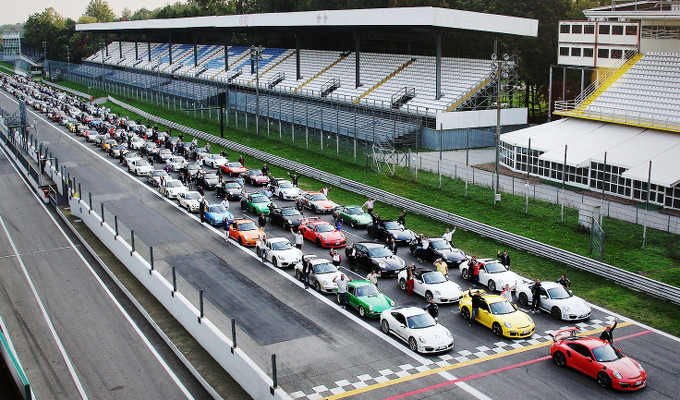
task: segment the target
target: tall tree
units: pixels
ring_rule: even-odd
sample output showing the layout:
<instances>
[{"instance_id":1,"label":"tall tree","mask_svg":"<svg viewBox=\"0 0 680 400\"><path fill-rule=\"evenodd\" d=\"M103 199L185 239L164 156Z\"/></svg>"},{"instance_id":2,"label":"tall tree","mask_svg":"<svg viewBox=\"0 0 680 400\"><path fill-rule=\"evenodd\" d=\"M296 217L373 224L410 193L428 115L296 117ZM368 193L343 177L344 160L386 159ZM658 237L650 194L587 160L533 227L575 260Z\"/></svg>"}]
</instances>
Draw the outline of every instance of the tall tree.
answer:
<instances>
[{"instance_id":1,"label":"tall tree","mask_svg":"<svg viewBox=\"0 0 680 400\"><path fill-rule=\"evenodd\" d=\"M105 0L91 0L86 9L84 16L88 16L94 18L98 22L110 22L116 19L115 13L111 9L107 1Z\"/></svg>"},{"instance_id":2,"label":"tall tree","mask_svg":"<svg viewBox=\"0 0 680 400\"><path fill-rule=\"evenodd\" d=\"M56 12L54 8L50 7L41 12L30 15L24 26L24 39L27 44L36 49L42 49L44 41L47 47L48 57L55 57L60 51L53 44L60 31L66 27L66 22L65 18Z\"/></svg>"}]
</instances>

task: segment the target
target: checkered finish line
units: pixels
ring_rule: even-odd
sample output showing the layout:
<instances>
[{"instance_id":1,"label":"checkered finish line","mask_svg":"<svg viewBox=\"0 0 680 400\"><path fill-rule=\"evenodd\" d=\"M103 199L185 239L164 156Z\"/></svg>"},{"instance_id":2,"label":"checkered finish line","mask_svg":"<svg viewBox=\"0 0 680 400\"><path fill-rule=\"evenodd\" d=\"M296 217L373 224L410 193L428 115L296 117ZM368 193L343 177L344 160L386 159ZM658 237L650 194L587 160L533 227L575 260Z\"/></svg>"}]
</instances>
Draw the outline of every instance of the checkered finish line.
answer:
<instances>
[{"instance_id":1,"label":"checkered finish line","mask_svg":"<svg viewBox=\"0 0 680 400\"><path fill-rule=\"evenodd\" d=\"M491 347L484 345L475 347L474 349L462 350L434 357L418 367L411 364L400 365L395 369L388 368L378 371L379 376L372 376L368 374L357 375L354 379L337 381L330 385L321 385L313 387L311 393L306 393L299 391L290 394L293 399L312 400L318 400L328 396L336 395L375 384L384 382L437 368L449 366L458 363L502 353L527 346L547 342L553 340L549 335L549 331L545 331L544 334L534 334L531 338L515 340L504 340L494 343ZM614 316L606 316L604 321L596 319L564 326L557 329L558 330L576 326L585 331L600 329L613 323Z\"/></svg>"}]
</instances>

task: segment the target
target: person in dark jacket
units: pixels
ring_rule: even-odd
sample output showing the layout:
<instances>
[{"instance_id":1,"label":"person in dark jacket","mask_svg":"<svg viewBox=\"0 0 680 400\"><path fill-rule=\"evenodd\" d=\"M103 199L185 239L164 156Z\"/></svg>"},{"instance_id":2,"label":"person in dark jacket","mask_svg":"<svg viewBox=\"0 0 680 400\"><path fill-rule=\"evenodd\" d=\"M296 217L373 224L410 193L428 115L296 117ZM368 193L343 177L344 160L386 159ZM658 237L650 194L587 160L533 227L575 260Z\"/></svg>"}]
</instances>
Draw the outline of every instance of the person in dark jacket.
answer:
<instances>
[{"instance_id":1,"label":"person in dark jacket","mask_svg":"<svg viewBox=\"0 0 680 400\"><path fill-rule=\"evenodd\" d=\"M406 227L405 218L407 214L406 210L404 209L401 213L397 219L397 222L404 227Z\"/></svg>"},{"instance_id":2,"label":"person in dark jacket","mask_svg":"<svg viewBox=\"0 0 680 400\"><path fill-rule=\"evenodd\" d=\"M539 279L536 279L535 283L531 286L532 300L531 310L534 314L539 312L540 300L541 291L542 287Z\"/></svg>"},{"instance_id":3,"label":"person in dark jacket","mask_svg":"<svg viewBox=\"0 0 680 400\"><path fill-rule=\"evenodd\" d=\"M264 231L266 226L267 220L263 211L258 218L258 223L260 230Z\"/></svg>"},{"instance_id":4,"label":"person in dark jacket","mask_svg":"<svg viewBox=\"0 0 680 400\"><path fill-rule=\"evenodd\" d=\"M480 292L477 289L473 294L471 286L468 291L468 295L471 297L471 301L472 313L470 319L470 326L473 327L476 325L476 319L479 309L482 305L484 301L481 296Z\"/></svg>"},{"instance_id":5,"label":"person in dark jacket","mask_svg":"<svg viewBox=\"0 0 680 400\"><path fill-rule=\"evenodd\" d=\"M435 302L434 299L431 299L429 304L423 308L426 311L436 320L438 319L438 315L439 311L438 306Z\"/></svg>"},{"instance_id":6,"label":"person in dark jacket","mask_svg":"<svg viewBox=\"0 0 680 400\"><path fill-rule=\"evenodd\" d=\"M615 318L614 323L611 325L606 327L604 331L601 334L599 338L608 342L613 345L613 332L616 327L618 323L618 318Z\"/></svg>"},{"instance_id":7,"label":"person in dark jacket","mask_svg":"<svg viewBox=\"0 0 680 400\"><path fill-rule=\"evenodd\" d=\"M559 278L556 282L560 284L566 288L567 289L569 289L571 284L570 280L565 276L567 275L563 273L560 279Z\"/></svg>"},{"instance_id":8,"label":"person in dark jacket","mask_svg":"<svg viewBox=\"0 0 680 400\"><path fill-rule=\"evenodd\" d=\"M504 250L502 254L499 249L497 254L497 258L500 260L501 264L505 266L508 269L510 269L510 257L506 250Z\"/></svg>"}]
</instances>

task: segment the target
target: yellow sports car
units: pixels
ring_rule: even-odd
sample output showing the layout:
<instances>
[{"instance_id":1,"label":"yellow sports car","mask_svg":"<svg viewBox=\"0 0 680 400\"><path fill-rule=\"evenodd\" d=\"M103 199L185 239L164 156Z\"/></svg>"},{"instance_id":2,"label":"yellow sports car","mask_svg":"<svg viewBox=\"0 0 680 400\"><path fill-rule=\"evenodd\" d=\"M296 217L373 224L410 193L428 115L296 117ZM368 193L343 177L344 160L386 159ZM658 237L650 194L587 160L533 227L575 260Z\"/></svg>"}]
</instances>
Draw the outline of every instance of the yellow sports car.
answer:
<instances>
[{"instance_id":1,"label":"yellow sports car","mask_svg":"<svg viewBox=\"0 0 680 400\"><path fill-rule=\"evenodd\" d=\"M535 324L531 317L519 310L512 304L507 301L504 297L497 295L487 295L484 291L479 290L481 301L475 321L476 322L489 328L498 336L502 336L513 339L524 338L532 336L535 330ZM462 317L466 320L470 320L472 313L472 300L469 292L463 292L464 295L459 302L459 307Z\"/></svg>"}]
</instances>

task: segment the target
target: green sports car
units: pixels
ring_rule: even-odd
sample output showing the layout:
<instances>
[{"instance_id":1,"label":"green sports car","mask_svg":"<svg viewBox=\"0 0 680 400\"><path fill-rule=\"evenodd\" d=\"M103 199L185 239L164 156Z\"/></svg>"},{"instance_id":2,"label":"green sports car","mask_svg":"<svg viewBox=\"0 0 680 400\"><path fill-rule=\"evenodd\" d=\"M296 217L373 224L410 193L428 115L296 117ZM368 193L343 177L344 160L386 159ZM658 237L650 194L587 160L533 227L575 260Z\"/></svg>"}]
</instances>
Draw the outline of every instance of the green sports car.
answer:
<instances>
[{"instance_id":1,"label":"green sports car","mask_svg":"<svg viewBox=\"0 0 680 400\"><path fill-rule=\"evenodd\" d=\"M268 216L270 212L269 204L273 204L275 208L277 206L269 200L264 194L256 193L249 193L242 198L241 203L241 208L245 210L250 211L257 215L263 213Z\"/></svg>"},{"instance_id":2,"label":"green sports car","mask_svg":"<svg viewBox=\"0 0 680 400\"><path fill-rule=\"evenodd\" d=\"M358 310L360 316L379 317L382 311L395 307L395 302L379 291L375 285L365 280L350 281L347 285L347 304L353 308Z\"/></svg>"},{"instance_id":3,"label":"green sports car","mask_svg":"<svg viewBox=\"0 0 680 400\"><path fill-rule=\"evenodd\" d=\"M338 209L338 214L341 219L346 223L350 224L353 228L362 227L367 225L372 222L371 215L363 211L362 207L354 205L349 206L343 206Z\"/></svg>"}]
</instances>

